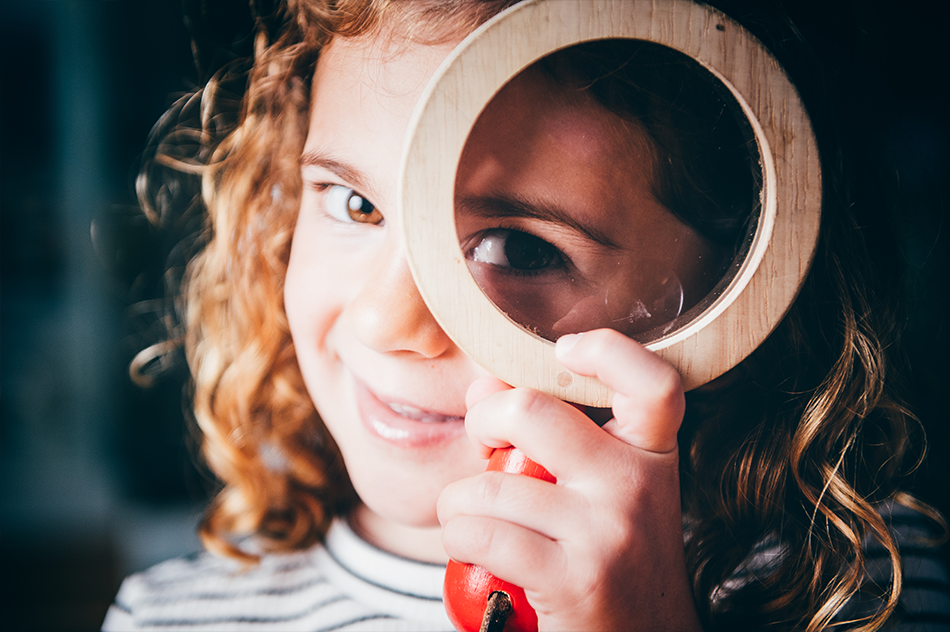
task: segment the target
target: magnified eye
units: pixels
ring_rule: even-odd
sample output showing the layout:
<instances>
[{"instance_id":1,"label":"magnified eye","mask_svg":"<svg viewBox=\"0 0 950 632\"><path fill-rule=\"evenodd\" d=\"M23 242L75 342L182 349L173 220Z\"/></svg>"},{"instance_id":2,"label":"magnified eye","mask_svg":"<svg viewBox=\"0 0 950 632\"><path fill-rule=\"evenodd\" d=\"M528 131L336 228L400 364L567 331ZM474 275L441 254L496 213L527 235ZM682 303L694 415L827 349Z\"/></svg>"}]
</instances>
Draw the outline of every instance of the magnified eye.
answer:
<instances>
[{"instance_id":1,"label":"magnified eye","mask_svg":"<svg viewBox=\"0 0 950 632\"><path fill-rule=\"evenodd\" d=\"M375 225L381 224L384 219L382 215L370 201L349 188L338 185L334 185L327 188L324 197L325 210L333 218L346 223L363 223Z\"/></svg>"},{"instance_id":2,"label":"magnified eye","mask_svg":"<svg viewBox=\"0 0 950 632\"><path fill-rule=\"evenodd\" d=\"M475 247L471 250L470 256L475 262L487 263L502 268L508 268L519 271L537 271L554 266L562 265L564 260L559 250L548 242L525 232L503 229L495 229L485 233Z\"/></svg>"}]
</instances>

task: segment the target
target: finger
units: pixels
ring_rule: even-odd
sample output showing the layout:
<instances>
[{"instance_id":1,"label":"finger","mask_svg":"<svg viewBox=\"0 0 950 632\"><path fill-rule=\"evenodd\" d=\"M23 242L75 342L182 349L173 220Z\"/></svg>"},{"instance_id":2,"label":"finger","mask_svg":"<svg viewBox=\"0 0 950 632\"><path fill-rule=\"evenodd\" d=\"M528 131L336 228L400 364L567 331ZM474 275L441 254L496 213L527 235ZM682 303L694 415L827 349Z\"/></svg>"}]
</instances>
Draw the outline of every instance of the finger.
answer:
<instances>
[{"instance_id":1,"label":"finger","mask_svg":"<svg viewBox=\"0 0 950 632\"><path fill-rule=\"evenodd\" d=\"M565 367L582 375L595 376L616 392L612 403L615 419L605 425L604 429L627 443L652 452L666 453L676 449L676 438L685 410L685 398L680 377L676 370L661 358L635 341L614 330L602 329L589 332L564 336L557 341L556 352L559 360Z\"/></svg>"},{"instance_id":2,"label":"finger","mask_svg":"<svg viewBox=\"0 0 950 632\"><path fill-rule=\"evenodd\" d=\"M510 582L527 590L541 590L554 578L564 577L567 569L567 559L557 543L529 529L510 523L486 517L459 515L450 520L443 528L442 544L449 557L457 562L481 566L500 579Z\"/></svg>"},{"instance_id":3,"label":"finger","mask_svg":"<svg viewBox=\"0 0 950 632\"><path fill-rule=\"evenodd\" d=\"M476 379L469 387L466 394L466 406L469 411L479 402L492 394L512 389L512 387L494 377ZM480 458L488 460L494 449L508 447L512 445L502 437L486 438L476 439L471 430L468 413L466 419L466 428L470 440L476 449Z\"/></svg>"},{"instance_id":4,"label":"finger","mask_svg":"<svg viewBox=\"0 0 950 632\"><path fill-rule=\"evenodd\" d=\"M470 384L466 394L465 402L467 408L471 408L479 401L496 392L513 389L513 387L493 377L478 378Z\"/></svg>"},{"instance_id":5,"label":"finger","mask_svg":"<svg viewBox=\"0 0 950 632\"><path fill-rule=\"evenodd\" d=\"M498 472L486 472L480 475L455 482L444 488L438 499L437 512L440 523L444 525L459 515L481 516L505 521L520 525L553 540L563 540L571 538L573 534L586 530L586 525L576 523L591 514L583 497L573 490L544 481L525 476Z\"/></svg>"},{"instance_id":6,"label":"finger","mask_svg":"<svg viewBox=\"0 0 950 632\"><path fill-rule=\"evenodd\" d=\"M562 484L570 483L577 463L600 460L606 443L613 440L582 412L573 406L554 397L531 389L509 389L496 392L476 403L466 414L466 429L472 442L483 452L488 449L513 445L523 451L528 458L542 465Z\"/></svg>"}]
</instances>

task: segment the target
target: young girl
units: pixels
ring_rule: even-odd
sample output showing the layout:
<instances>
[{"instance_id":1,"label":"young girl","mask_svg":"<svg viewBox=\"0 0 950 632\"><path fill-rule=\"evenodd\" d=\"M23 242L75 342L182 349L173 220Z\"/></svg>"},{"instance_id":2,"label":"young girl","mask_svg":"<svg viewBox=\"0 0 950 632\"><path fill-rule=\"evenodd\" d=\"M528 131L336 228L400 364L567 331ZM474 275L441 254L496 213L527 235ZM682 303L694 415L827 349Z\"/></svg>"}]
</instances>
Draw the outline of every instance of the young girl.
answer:
<instances>
[{"instance_id":1,"label":"young girl","mask_svg":"<svg viewBox=\"0 0 950 632\"><path fill-rule=\"evenodd\" d=\"M460 351L435 322L414 285L400 241L395 189L401 148L411 111L436 67L463 37L511 2L342 0L335 2L289 0L260 19L237 119L222 74L176 114L183 118L200 107L199 157L207 222L201 252L188 265L182 309L204 459L224 484L200 530L210 554L168 562L126 581L104 623L105 629L450 630L440 597L446 559L476 564L525 589L543 630L817 630L835 624L851 630L950 620L947 575L926 546L923 515L938 516L896 488L912 452L913 418L893 394L895 321L885 282L851 216L845 188L829 187L820 251L802 294L778 330L744 363L712 384L685 395L675 370L632 339L608 328L577 335L559 318L540 324L569 370L598 377L618 392L601 427L567 402L496 381ZM505 270L559 273L608 250L649 254L680 279L680 304L668 320L711 289L698 253L720 262L737 251L754 196L746 193L735 216L688 203L702 197L730 195L731 175L691 184L702 195L683 198L678 181L718 173L718 165L689 166L690 146L662 138L665 109L593 88L587 58L566 56L512 80L478 122L459 168L460 236L475 273L494 275L502 295ZM515 445L557 477L557 484L483 470L492 449ZM152 178L141 181L145 208L161 220L177 190ZM650 220L650 240L617 227L615 211L632 206ZM173 143L158 144L155 164L196 171ZM837 165L832 145L822 146L826 165ZM672 255L665 246L686 241L689 247Z\"/></svg>"}]
</instances>

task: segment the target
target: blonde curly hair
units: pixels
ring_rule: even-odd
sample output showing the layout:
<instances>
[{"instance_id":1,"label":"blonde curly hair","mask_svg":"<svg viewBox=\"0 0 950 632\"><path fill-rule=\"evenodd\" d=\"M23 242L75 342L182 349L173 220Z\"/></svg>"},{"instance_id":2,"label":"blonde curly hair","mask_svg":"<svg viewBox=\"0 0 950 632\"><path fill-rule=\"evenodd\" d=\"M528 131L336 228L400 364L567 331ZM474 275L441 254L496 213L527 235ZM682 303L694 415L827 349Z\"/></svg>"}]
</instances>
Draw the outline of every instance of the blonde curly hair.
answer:
<instances>
[{"instance_id":1,"label":"blonde curly hair","mask_svg":"<svg viewBox=\"0 0 950 632\"><path fill-rule=\"evenodd\" d=\"M179 311L182 326L172 326L172 339L184 341L194 387L194 418L200 431L202 456L223 485L199 530L207 549L250 562L257 558L239 548L233 537L254 533L272 550L301 549L320 541L334 516L342 515L357 501L340 455L308 395L299 370L283 304L283 287L302 187L299 162L309 123L310 85L320 52L332 39L371 33L385 21L413 42L430 43L472 29L514 1L287 0L268 13L258 12L252 59L229 64L199 90L179 101L156 129L152 158L139 181L141 206L156 222L169 212L170 184L156 185L155 165L200 178L203 224L184 276ZM861 631L878 629L894 613L901 588L900 556L891 531L876 509L881 501L900 501L940 520L936 513L897 490L900 476L922 458L913 437L917 421L892 392L898 367L889 361L898 336L887 290L873 291L877 281L861 231L852 223L847 196L829 185L820 255L798 302L773 336L721 386L690 393L682 436L684 509L690 525L687 552L698 609L708 624L780 630L821 630L868 584L863 546L872 539L888 550L892 579L876 597L881 605L855 623ZM784 546L768 575L740 590L723 589L763 540L775 536ZM835 172L840 158L824 143L822 157L828 173Z\"/></svg>"}]
</instances>

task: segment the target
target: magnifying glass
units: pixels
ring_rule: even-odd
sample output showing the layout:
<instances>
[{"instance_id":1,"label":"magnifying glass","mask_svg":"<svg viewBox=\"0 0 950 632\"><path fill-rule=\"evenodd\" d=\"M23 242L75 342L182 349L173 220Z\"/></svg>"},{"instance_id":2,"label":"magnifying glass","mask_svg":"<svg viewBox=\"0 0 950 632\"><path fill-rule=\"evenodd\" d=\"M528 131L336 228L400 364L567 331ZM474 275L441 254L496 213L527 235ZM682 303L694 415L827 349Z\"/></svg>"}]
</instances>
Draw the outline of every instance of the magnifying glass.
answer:
<instances>
[{"instance_id":1,"label":"magnifying glass","mask_svg":"<svg viewBox=\"0 0 950 632\"><path fill-rule=\"evenodd\" d=\"M625 1L533 0L515 6L478 28L448 57L427 88L410 124L399 193L409 264L423 298L446 333L479 364L512 386L535 388L574 403L608 408L613 393L597 379L574 374L556 361L553 342L559 335L606 326L615 328L645 344L678 370L687 391L714 379L746 358L777 326L795 298L808 271L817 242L821 201L820 162L810 122L793 85L767 50L737 23L713 8L683 0Z\"/></svg>"},{"instance_id":2,"label":"magnifying glass","mask_svg":"<svg viewBox=\"0 0 950 632\"><path fill-rule=\"evenodd\" d=\"M774 59L746 30L713 8L682 1L643 3L616 0L593 3L567 0L548 2L541 0L517 5L479 28L448 58L428 88L410 125L410 137L404 157L399 196L410 267L424 299L447 334L481 365L511 385L536 388L567 400L593 406L609 406L610 391L596 380L573 374L557 364L550 339L523 326L497 306L468 269L476 254L463 252L456 223L456 173L471 130L488 104L511 79L552 52L585 42L608 39L629 39L648 42L686 57L731 99L752 139L758 191L757 209L749 215L751 231L743 240L724 277L692 307L685 306L668 331L653 332L644 342L678 369L688 390L711 380L741 361L768 336L787 311L808 271L817 239L821 196L820 167L816 143L805 111L792 84Z\"/></svg>"}]
</instances>

